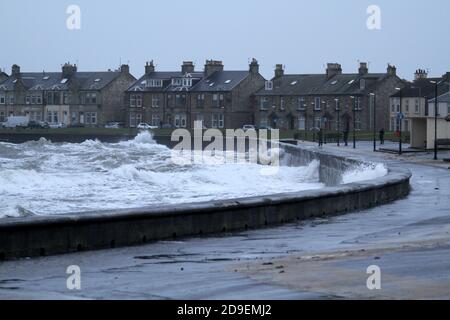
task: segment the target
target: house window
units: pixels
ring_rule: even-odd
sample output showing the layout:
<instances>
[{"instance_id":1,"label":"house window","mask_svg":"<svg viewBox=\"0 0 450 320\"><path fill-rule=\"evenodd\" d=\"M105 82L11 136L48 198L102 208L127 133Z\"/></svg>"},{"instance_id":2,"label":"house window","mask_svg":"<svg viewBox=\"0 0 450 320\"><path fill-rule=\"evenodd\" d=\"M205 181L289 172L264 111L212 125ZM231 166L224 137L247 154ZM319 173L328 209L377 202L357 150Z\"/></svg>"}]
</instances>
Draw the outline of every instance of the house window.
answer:
<instances>
[{"instance_id":1,"label":"house window","mask_svg":"<svg viewBox=\"0 0 450 320\"><path fill-rule=\"evenodd\" d=\"M37 104L41 105L42 103L42 94L41 96L40 94L36 96L36 100Z\"/></svg>"},{"instance_id":2,"label":"house window","mask_svg":"<svg viewBox=\"0 0 450 320\"><path fill-rule=\"evenodd\" d=\"M361 97L356 97L355 100L355 104L354 106L355 110L362 110L361 99Z\"/></svg>"},{"instance_id":3,"label":"house window","mask_svg":"<svg viewBox=\"0 0 450 320\"><path fill-rule=\"evenodd\" d=\"M50 105L59 105L60 103L60 97L61 97L59 92L47 92L47 104Z\"/></svg>"},{"instance_id":4,"label":"house window","mask_svg":"<svg viewBox=\"0 0 450 320\"><path fill-rule=\"evenodd\" d=\"M305 130L306 128L306 120L304 116L299 116L298 119L298 130Z\"/></svg>"},{"instance_id":5,"label":"house window","mask_svg":"<svg viewBox=\"0 0 450 320\"><path fill-rule=\"evenodd\" d=\"M182 80L178 78L173 78L172 81L172 85L176 86L180 86L182 84Z\"/></svg>"},{"instance_id":6,"label":"house window","mask_svg":"<svg viewBox=\"0 0 450 320\"><path fill-rule=\"evenodd\" d=\"M153 95L152 98L152 107L154 108L158 108L160 105L160 100L159 96L155 95Z\"/></svg>"},{"instance_id":7,"label":"house window","mask_svg":"<svg viewBox=\"0 0 450 320\"><path fill-rule=\"evenodd\" d=\"M224 95L222 94L213 94L213 107L222 107L223 105Z\"/></svg>"},{"instance_id":8,"label":"house window","mask_svg":"<svg viewBox=\"0 0 450 320\"><path fill-rule=\"evenodd\" d=\"M322 124L322 117L315 117L314 126L316 128L321 128Z\"/></svg>"},{"instance_id":9,"label":"house window","mask_svg":"<svg viewBox=\"0 0 450 320\"><path fill-rule=\"evenodd\" d=\"M4 111L0 111L0 122L5 122L6 120L6 115Z\"/></svg>"},{"instance_id":10,"label":"house window","mask_svg":"<svg viewBox=\"0 0 450 320\"><path fill-rule=\"evenodd\" d=\"M53 124L59 123L59 121L58 112L54 111L48 111L47 114L47 121L50 123L55 123Z\"/></svg>"},{"instance_id":11,"label":"house window","mask_svg":"<svg viewBox=\"0 0 450 320\"><path fill-rule=\"evenodd\" d=\"M26 98L26 104L29 105L30 104L30 100L31 100L29 95L27 95Z\"/></svg>"},{"instance_id":12,"label":"house window","mask_svg":"<svg viewBox=\"0 0 450 320\"><path fill-rule=\"evenodd\" d=\"M160 118L158 114L153 114L152 116L151 125L154 126L155 126L159 127L160 125Z\"/></svg>"},{"instance_id":13,"label":"house window","mask_svg":"<svg viewBox=\"0 0 450 320\"><path fill-rule=\"evenodd\" d=\"M88 92L87 94L86 92L85 104L96 104L97 102L97 93L93 92Z\"/></svg>"},{"instance_id":14,"label":"house window","mask_svg":"<svg viewBox=\"0 0 450 320\"><path fill-rule=\"evenodd\" d=\"M197 114L195 120L195 122L200 122L200 127L203 128L204 126L204 115L202 114Z\"/></svg>"},{"instance_id":15,"label":"house window","mask_svg":"<svg viewBox=\"0 0 450 320\"><path fill-rule=\"evenodd\" d=\"M142 107L142 96L140 95L135 94L131 94L130 97L130 107Z\"/></svg>"},{"instance_id":16,"label":"house window","mask_svg":"<svg viewBox=\"0 0 450 320\"><path fill-rule=\"evenodd\" d=\"M224 115L222 114L213 114L212 117L212 128L224 128Z\"/></svg>"},{"instance_id":17,"label":"house window","mask_svg":"<svg viewBox=\"0 0 450 320\"><path fill-rule=\"evenodd\" d=\"M450 103L448 103L447 106L447 112L450 116Z\"/></svg>"},{"instance_id":18,"label":"house window","mask_svg":"<svg viewBox=\"0 0 450 320\"><path fill-rule=\"evenodd\" d=\"M297 98L296 101L297 110L305 110L306 108L305 99L303 98Z\"/></svg>"},{"instance_id":19,"label":"house window","mask_svg":"<svg viewBox=\"0 0 450 320\"><path fill-rule=\"evenodd\" d=\"M315 110L321 110L321 99L320 97L316 97L315 100Z\"/></svg>"},{"instance_id":20,"label":"house window","mask_svg":"<svg viewBox=\"0 0 450 320\"><path fill-rule=\"evenodd\" d=\"M405 111L408 112L409 112L409 99L407 99L405 105Z\"/></svg>"},{"instance_id":21,"label":"house window","mask_svg":"<svg viewBox=\"0 0 450 320\"><path fill-rule=\"evenodd\" d=\"M1 95L0 96L0 104L5 104L6 99L5 101L5 95L3 94Z\"/></svg>"},{"instance_id":22,"label":"house window","mask_svg":"<svg viewBox=\"0 0 450 320\"><path fill-rule=\"evenodd\" d=\"M10 99L10 101L9 101L12 106L14 103L14 96L11 96Z\"/></svg>"},{"instance_id":23,"label":"house window","mask_svg":"<svg viewBox=\"0 0 450 320\"><path fill-rule=\"evenodd\" d=\"M161 87L163 86L163 82L162 80L154 79L149 79L151 80L147 80L146 85L148 87Z\"/></svg>"},{"instance_id":24,"label":"house window","mask_svg":"<svg viewBox=\"0 0 450 320\"><path fill-rule=\"evenodd\" d=\"M180 127L185 128L187 124L187 118L185 114L176 114L175 116L174 123L175 127L180 128Z\"/></svg>"},{"instance_id":25,"label":"house window","mask_svg":"<svg viewBox=\"0 0 450 320\"><path fill-rule=\"evenodd\" d=\"M355 122L355 130L356 130L360 131L362 128L362 124L361 120L357 119Z\"/></svg>"},{"instance_id":26,"label":"house window","mask_svg":"<svg viewBox=\"0 0 450 320\"><path fill-rule=\"evenodd\" d=\"M418 114L420 113L420 106L419 99L416 99L415 102L415 113Z\"/></svg>"},{"instance_id":27,"label":"house window","mask_svg":"<svg viewBox=\"0 0 450 320\"><path fill-rule=\"evenodd\" d=\"M192 79L190 78L184 78L183 81L183 86L186 87L191 87L192 85Z\"/></svg>"},{"instance_id":28,"label":"house window","mask_svg":"<svg viewBox=\"0 0 450 320\"><path fill-rule=\"evenodd\" d=\"M205 99L205 95L203 94L198 94L197 97L197 107L204 107Z\"/></svg>"},{"instance_id":29,"label":"house window","mask_svg":"<svg viewBox=\"0 0 450 320\"><path fill-rule=\"evenodd\" d=\"M185 107L186 103L186 95L184 94L177 94L175 97L175 106L178 107Z\"/></svg>"},{"instance_id":30,"label":"house window","mask_svg":"<svg viewBox=\"0 0 450 320\"><path fill-rule=\"evenodd\" d=\"M260 106L261 110L267 110L269 105L269 101L267 97L262 97L260 101Z\"/></svg>"},{"instance_id":31,"label":"house window","mask_svg":"<svg viewBox=\"0 0 450 320\"><path fill-rule=\"evenodd\" d=\"M265 84L265 90L270 91L274 90L273 89L273 82L271 81L266 81Z\"/></svg>"},{"instance_id":32,"label":"house window","mask_svg":"<svg viewBox=\"0 0 450 320\"><path fill-rule=\"evenodd\" d=\"M268 117L265 113L264 115L261 115L260 118L260 126L265 127L269 126L268 125Z\"/></svg>"},{"instance_id":33,"label":"house window","mask_svg":"<svg viewBox=\"0 0 450 320\"><path fill-rule=\"evenodd\" d=\"M97 124L97 113L95 112L86 112L85 117L86 115L86 124L90 124L93 125Z\"/></svg>"},{"instance_id":34,"label":"house window","mask_svg":"<svg viewBox=\"0 0 450 320\"><path fill-rule=\"evenodd\" d=\"M70 97L68 92L64 92L63 95L63 103L64 105L68 105L70 102Z\"/></svg>"},{"instance_id":35,"label":"house window","mask_svg":"<svg viewBox=\"0 0 450 320\"><path fill-rule=\"evenodd\" d=\"M280 100L280 109L283 110L285 109L285 101L284 97L281 97Z\"/></svg>"}]
</instances>

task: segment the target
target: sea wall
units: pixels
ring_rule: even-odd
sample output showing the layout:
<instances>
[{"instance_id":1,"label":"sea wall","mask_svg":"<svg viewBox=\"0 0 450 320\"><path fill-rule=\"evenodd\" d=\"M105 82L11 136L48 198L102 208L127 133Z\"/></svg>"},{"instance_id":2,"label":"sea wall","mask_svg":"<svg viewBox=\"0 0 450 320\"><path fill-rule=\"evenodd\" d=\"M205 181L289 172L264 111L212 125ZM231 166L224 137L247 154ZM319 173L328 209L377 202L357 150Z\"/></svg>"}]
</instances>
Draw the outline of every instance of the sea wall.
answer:
<instances>
[{"instance_id":1,"label":"sea wall","mask_svg":"<svg viewBox=\"0 0 450 320\"><path fill-rule=\"evenodd\" d=\"M411 175L410 171L400 168L389 168L386 176L371 180L339 186L344 171L364 163L362 161L309 150L289 145L281 145L284 151L283 164L294 166L304 165L315 159L320 161L320 180L329 186L319 190L315 190L238 199L213 201L189 204L147 207L135 209L99 211L75 214L33 217L27 218L9 218L0 220L0 259L41 256L124 246L137 245L163 239L210 234L264 227L300 220L340 214L372 207L395 201L408 195L410 188L409 182Z\"/></svg>"}]
</instances>

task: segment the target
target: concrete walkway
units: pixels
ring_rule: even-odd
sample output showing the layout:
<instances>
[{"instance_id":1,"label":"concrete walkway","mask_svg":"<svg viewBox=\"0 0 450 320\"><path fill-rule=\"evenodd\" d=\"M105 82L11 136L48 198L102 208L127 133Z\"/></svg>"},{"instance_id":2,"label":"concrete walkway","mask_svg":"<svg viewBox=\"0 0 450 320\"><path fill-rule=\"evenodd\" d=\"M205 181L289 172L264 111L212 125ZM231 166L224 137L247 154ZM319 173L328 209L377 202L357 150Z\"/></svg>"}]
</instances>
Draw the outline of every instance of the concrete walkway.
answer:
<instances>
[{"instance_id":1,"label":"concrete walkway","mask_svg":"<svg viewBox=\"0 0 450 320\"><path fill-rule=\"evenodd\" d=\"M409 197L388 205L342 216L310 221L267 229L249 231L222 236L186 239L172 242L159 242L145 246L66 255L28 260L11 261L0 263L0 299L207 299L306 299L329 298L409 298L417 299L450 298L450 193L450 171L443 165L428 164L429 158L419 159L372 152L369 144L360 143L357 150L326 145L323 149L340 154L348 154L368 160L388 162L395 166L406 166L413 172L412 191ZM367 266L377 264L382 271L382 290L371 291L366 288ZM81 291L71 291L66 288L66 267L77 264L81 269Z\"/></svg>"}]
</instances>

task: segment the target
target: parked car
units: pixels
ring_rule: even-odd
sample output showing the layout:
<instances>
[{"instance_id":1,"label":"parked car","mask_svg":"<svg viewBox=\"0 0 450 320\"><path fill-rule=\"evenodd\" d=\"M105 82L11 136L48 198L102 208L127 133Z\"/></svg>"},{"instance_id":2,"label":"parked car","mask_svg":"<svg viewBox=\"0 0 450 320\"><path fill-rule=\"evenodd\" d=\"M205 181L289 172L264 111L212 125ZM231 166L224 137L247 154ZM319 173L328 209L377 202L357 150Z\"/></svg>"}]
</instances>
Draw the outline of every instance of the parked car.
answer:
<instances>
[{"instance_id":1,"label":"parked car","mask_svg":"<svg viewBox=\"0 0 450 320\"><path fill-rule=\"evenodd\" d=\"M110 122L106 124L105 127L105 128L110 129L119 129L121 126L119 122Z\"/></svg>"},{"instance_id":2,"label":"parked car","mask_svg":"<svg viewBox=\"0 0 450 320\"><path fill-rule=\"evenodd\" d=\"M257 128L260 130L273 130L273 128L269 126L265 125L262 125Z\"/></svg>"},{"instance_id":3,"label":"parked car","mask_svg":"<svg viewBox=\"0 0 450 320\"><path fill-rule=\"evenodd\" d=\"M37 121L36 121L33 120L28 122L28 128L35 129L46 129L50 128L49 124L47 122Z\"/></svg>"},{"instance_id":4,"label":"parked car","mask_svg":"<svg viewBox=\"0 0 450 320\"><path fill-rule=\"evenodd\" d=\"M66 124L62 123L51 123L53 124L49 124L49 128L54 129L66 128L67 126Z\"/></svg>"},{"instance_id":5,"label":"parked car","mask_svg":"<svg viewBox=\"0 0 450 320\"><path fill-rule=\"evenodd\" d=\"M256 127L253 125L244 125L243 128L244 131L252 130L256 130Z\"/></svg>"},{"instance_id":6,"label":"parked car","mask_svg":"<svg viewBox=\"0 0 450 320\"><path fill-rule=\"evenodd\" d=\"M143 123L139 123L137 127L138 129L145 130L151 129L152 126L147 123L141 122Z\"/></svg>"}]
</instances>

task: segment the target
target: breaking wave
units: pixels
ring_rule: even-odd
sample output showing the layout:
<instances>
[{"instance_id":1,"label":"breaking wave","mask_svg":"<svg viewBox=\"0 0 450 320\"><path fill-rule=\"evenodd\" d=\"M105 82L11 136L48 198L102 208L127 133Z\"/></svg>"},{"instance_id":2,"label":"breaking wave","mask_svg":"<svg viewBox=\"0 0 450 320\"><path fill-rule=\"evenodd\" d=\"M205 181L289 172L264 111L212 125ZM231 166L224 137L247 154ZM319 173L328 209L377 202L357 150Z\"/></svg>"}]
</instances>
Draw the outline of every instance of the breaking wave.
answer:
<instances>
[{"instance_id":1,"label":"breaking wave","mask_svg":"<svg viewBox=\"0 0 450 320\"><path fill-rule=\"evenodd\" d=\"M156 143L149 132L142 132L133 140L116 143L103 143L97 140L88 140L82 143L56 143L43 139L18 145L0 142L0 217L57 214L107 209L129 208L156 205L172 204L244 197L322 188L323 184L319 183L319 161L314 161L304 167L280 167L274 175L261 175L261 165L244 163L230 163L211 165L186 164L177 165L171 160L171 149Z\"/></svg>"}]
</instances>

